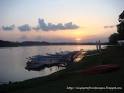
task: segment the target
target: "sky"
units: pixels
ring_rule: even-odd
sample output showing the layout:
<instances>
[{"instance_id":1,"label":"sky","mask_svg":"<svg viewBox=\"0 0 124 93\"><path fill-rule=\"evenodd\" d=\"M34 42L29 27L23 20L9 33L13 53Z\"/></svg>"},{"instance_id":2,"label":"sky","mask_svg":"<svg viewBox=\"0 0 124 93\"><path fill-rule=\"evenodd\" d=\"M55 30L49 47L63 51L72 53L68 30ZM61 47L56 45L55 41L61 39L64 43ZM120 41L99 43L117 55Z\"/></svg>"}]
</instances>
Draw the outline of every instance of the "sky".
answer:
<instances>
[{"instance_id":1,"label":"sky","mask_svg":"<svg viewBox=\"0 0 124 93\"><path fill-rule=\"evenodd\" d=\"M124 9L124 0L0 0L0 40L19 41L38 41L59 42L95 42L96 40L100 40L104 42L108 41L108 38L111 34L116 32L116 26L119 22L118 21L118 17Z\"/></svg>"}]
</instances>

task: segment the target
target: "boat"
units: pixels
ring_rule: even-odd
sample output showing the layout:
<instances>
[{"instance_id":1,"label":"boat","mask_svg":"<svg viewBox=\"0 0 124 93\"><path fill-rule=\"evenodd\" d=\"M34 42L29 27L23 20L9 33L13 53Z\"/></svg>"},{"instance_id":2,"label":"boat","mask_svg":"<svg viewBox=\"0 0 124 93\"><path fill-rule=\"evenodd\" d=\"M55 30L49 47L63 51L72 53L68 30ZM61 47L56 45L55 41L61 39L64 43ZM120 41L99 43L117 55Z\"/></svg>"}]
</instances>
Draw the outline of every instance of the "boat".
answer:
<instances>
[{"instance_id":1,"label":"boat","mask_svg":"<svg viewBox=\"0 0 124 93\"><path fill-rule=\"evenodd\" d=\"M53 54L48 54L47 52L47 55L36 55L28 58L28 61L27 61L25 69L30 70L38 70L46 68L45 67L60 66L65 67L73 63L76 59L77 57L79 60L79 56L83 55L82 54L82 50L78 51L72 51L68 52L70 51L65 51L64 53L64 51Z\"/></svg>"},{"instance_id":2,"label":"boat","mask_svg":"<svg viewBox=\"0 0 124 93\"><path fill-rule=\"evenodd\" d=\"M113 72L120 69L120 66L117 64L105 64L103 65L99 65L87 68L87 69L81 71L81 73L86 74L84 75L89 75L102 74L106 73Z\"/></svg>"},{"instance_id":3,"label":"boat","mask_svg":"<svg viewBox=\"0 0 124 93\"><path fill-rule=\"evenodd\" d=\"M58 65L58 63L61 64L63 64L65 60L64 57L56 56L41 56L43 55L39 56L40 55L36 56L35 56L31 58L30 59L27 63L26 69L39 69L39 68L43 69L44 67L48 67L56 65Z\"/></svg>"}]
</instances>

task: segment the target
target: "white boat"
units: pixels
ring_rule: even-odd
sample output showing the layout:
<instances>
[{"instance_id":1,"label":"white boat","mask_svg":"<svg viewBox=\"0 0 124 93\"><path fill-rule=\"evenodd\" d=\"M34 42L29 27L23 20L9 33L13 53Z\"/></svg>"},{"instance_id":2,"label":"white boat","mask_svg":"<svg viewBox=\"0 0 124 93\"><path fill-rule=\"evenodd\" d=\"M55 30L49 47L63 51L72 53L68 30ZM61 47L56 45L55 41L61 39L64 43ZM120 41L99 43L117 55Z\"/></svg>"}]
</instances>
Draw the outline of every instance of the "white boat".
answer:
<instances>
[{"instance_id":1,"label":"white boat","mask_svg":"<svg viewBox=\"0 0 124 93\"><path fill-rule=\"evenodd\" d=\"M69 52L65 51L67 52L61 52L53 54L47 54L46 56L40 55L38 55L31 57L30 56L27 62L26 69L30 70L33 69L42 69L46 67L57 66L67 66L67 65L72 63L72 62L76 60L77 57L79 60L79 54L81 57L82 52L80 51L75 51Z\"/></svg>"}]
</instances>

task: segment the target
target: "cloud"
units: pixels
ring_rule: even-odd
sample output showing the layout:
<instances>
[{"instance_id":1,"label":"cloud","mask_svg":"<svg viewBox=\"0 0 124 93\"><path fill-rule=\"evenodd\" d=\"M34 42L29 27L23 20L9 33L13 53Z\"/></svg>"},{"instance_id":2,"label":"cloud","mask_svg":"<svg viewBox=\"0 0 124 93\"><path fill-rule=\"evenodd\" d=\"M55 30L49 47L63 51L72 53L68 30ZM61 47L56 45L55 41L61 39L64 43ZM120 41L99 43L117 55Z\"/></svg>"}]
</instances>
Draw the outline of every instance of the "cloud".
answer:
<instances>
[{"instance_id":1,"label":"cloud","mask_svg":"<svg viewBox=\"0 0 124 93\"><path fill-rule=\"evenodd\" d=\"M32 29L36 31L40 30L40 27L38 26L36 27L32 27Z\"/></svg>"},{"instance_id":2,"label":"cloud","mask_svg":"<svg viewBox=\"0 0 124 93\"><path fill-rule=\"evenodd\" d=\"M2 26L2 29L5 31L10 31L14 29L16 27L14 25L11 25L7 26Z\"/></svg>"},{"instance_id":3,"label":"cloud","mask_svg":"<svg viewBox=\"0 0 124 93\"><path fill-rule=\"evenodd\" d=\"M76 29L80 27L76 26L78 25L72 24L72 22L69 22L69 23L64 24L65 29Z\"/></svg>"},{"instance_id":4,"label":"cloud","mask_svg":"<svg viewBox=\"0 0 124 93\"><path fill-rule=\"evenodd\" d=\"M42 30L45 31L50 31L63 30L72 29L76 29L80 27L74 24L72 24L72 22L65 23L64 25L61 23L56 24L50 23L46 24L48 23L45 23L44 19L39 19L38 22L39 24L37 28Z\"/></svg>"},{"instance_id":5,"label":"cloud","mask_svg":"<svg viewBox=\"0 0 124 93\"><path fill-rule=\"evenodd\" d=\"M38 30L47 31L51 31L64 30L78 29L80 27L78 26L77 25L72 23L73 22L69 22L64 24L60 23L56 24L50 23L45 23L44 19L38 19L38 26L34 27L32 27L28 24L20 25L22 26L16 26L16 28L17 28L22 32L33 30L38 31ZM6 31L10 31L14 29L15 27L15 25L12 25L8 26L3 26L2 29Z\"/></svg>"},{"instance_id":6,"label":"cloud","mask_svg":"<svg viewBox=\"0 0 124 93\"><path fill-rule=\"evenodd\" d=\"M113 28L117 26L115 25L112 25L108 26L104 26L104 28Z\"/></svg>"},{"instance_id":7,"label":"cloud","mask_svg":"<svg viewBox=\"0 0 124 93\"><path fill-rule=\"evenodd\" d=\"M24 25L18 27L19 30L23 32L24 31L25 32L26 31L30 31L31 29L31 28L28 24L24 24Z\"/></svg>"}]
</instances>

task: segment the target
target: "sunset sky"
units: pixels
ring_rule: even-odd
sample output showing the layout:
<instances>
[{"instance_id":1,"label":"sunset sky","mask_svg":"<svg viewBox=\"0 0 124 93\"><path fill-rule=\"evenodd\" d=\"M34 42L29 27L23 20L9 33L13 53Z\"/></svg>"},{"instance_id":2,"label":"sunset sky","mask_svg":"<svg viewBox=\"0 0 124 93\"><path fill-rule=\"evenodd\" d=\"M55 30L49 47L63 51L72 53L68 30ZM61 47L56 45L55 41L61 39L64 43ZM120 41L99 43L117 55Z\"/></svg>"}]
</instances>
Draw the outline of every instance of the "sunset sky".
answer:
<instances>
[{"instance_id":1,"label":"sunset sky","mask_svg":"<svg viewBox=\"0 0 124 93\"><path fill-rule=\"evenodd\" d=\"M60 42L90 42L98 40L105 41L107 41L109 36L113 33L116 32L116 26L118 23L118 17L120 13L124 10L124 0L0 0L0 39L2 40L17 41L27 41L25 40L32 41L39 41ZM107 26L107 28L104 27Z\"/></svg>"}]
</instances>

